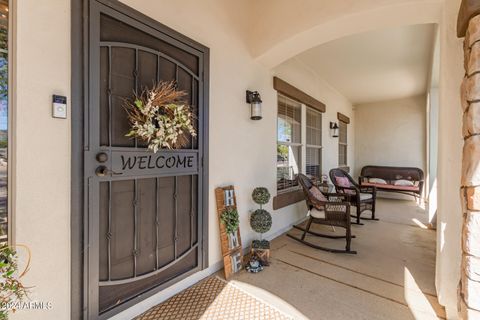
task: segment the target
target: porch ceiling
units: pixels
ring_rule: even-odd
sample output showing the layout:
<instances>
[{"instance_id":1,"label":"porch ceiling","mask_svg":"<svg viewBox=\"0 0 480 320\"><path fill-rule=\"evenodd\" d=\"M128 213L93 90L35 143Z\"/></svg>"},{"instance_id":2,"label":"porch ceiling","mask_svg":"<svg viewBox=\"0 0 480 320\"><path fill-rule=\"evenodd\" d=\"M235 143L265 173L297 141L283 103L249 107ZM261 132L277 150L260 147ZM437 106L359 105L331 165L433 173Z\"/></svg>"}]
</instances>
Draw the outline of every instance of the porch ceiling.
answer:
<instances>
[{"instance_id":1,"label":"porch ceiling","mask_svg":"<svg viewBox=\"0 0 480 320\"><path fill-rule=\"evenodd\" d=\"M426 92L430 73L435 33L435 24L419 24L363 33L335 40L311 49L294 57L306 65L334 87L354 104L397 99L418 95Z\"/></svg>"}]
</instances>

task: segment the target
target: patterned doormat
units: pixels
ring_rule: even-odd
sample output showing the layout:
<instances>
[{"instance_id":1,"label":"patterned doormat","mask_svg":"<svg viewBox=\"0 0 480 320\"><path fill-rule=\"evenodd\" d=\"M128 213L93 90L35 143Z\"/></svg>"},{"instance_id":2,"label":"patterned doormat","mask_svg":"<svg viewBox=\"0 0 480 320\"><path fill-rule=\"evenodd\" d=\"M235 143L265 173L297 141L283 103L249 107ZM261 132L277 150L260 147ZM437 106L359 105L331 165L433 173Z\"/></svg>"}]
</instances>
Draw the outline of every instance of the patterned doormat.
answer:
<instances>
[{"instance_id":1,"label":"patterned doormat","mask_svg":"<svg viewBox=\"0 0 480 320\"><path fill-rule=\"evenodd\" d=\"M227 282L215 276L206 279L192 287L174 296L168 300L152 308L137 318L137 320L178 320L194 319L203 320L231 320L235 319L242 320L275 319L284 320L292 318L270 305L258 299L229 282Z\"/></svg>"}]
</instances>

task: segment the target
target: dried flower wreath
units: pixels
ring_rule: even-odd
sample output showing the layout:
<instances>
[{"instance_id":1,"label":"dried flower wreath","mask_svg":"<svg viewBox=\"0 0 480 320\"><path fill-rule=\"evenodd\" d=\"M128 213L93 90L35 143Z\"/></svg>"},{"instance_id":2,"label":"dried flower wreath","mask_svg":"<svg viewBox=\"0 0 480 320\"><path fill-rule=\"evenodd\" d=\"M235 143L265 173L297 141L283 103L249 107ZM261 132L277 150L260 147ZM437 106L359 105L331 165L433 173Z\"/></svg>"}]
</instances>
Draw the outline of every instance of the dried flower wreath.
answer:
<instances>
[{"instance_id":1,"label":"dried flower wreath","mask_svg":"<svg viewBox=\"0 0 480 320\"><path fill-rule=\"evenodd\" d=\"M154 85L152 89L144 89L140 95L135 95L133 99L127 99L124 103L124 107L127 113L131 125L131 129L125 136L138 138L148 142L148 148L155 152L162 148L174 149L186 146L189 140L188 136L195 137L196 133L193 123L194 118L189 105L182 99L188 94L184 91L177 91L174 82L160 82Z\"/></svg>"}]
</instances>

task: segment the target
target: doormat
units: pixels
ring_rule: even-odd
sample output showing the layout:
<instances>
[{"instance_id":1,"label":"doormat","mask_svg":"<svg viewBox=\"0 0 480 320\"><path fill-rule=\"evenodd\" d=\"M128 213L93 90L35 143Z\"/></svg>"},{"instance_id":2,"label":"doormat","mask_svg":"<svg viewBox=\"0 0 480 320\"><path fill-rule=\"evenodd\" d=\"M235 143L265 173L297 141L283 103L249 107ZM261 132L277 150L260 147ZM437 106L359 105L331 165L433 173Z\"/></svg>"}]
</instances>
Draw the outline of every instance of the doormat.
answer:
<instances>
[{"instance_id":1,"label":"doormat","mask_svg":"<svg viewBox=\"0 0 480 320\"><path fill-rule=\"evenodd\" d=\"M236 319L246 320L271 319L278 320L294 319L279 310L263 301L258 299L229 282L227 282L215 276L206 279L192 287L174 296L168 300L152 308L143 314L136 318L136 320L181 320L189 319L196 320L232 320Z\"/></svg>"}]
</instances>

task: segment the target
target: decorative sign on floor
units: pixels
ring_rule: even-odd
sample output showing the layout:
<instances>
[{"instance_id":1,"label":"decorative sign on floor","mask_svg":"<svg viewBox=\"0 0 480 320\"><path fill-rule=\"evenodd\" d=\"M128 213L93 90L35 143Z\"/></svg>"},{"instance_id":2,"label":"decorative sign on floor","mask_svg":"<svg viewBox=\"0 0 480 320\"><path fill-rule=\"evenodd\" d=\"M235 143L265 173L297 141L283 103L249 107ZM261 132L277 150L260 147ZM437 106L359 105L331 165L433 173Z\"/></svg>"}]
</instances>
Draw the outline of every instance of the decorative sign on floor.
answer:
<instances>
[{"instance_id":1,"label":"decorative sign on floor","mask_svg":"<svg viewBox=\"0 0 480 320\"><path fill-rule=\"evenodd\" d=\"M221 188L216 188L215 191L217 211L219 221L221 246L224 263L225 278L228 279L233 274L241 270L243 265L243 259L241 239L239 225L239 217L237 209L235 192L233 185Z\"/></svg>"}]
</instances>

